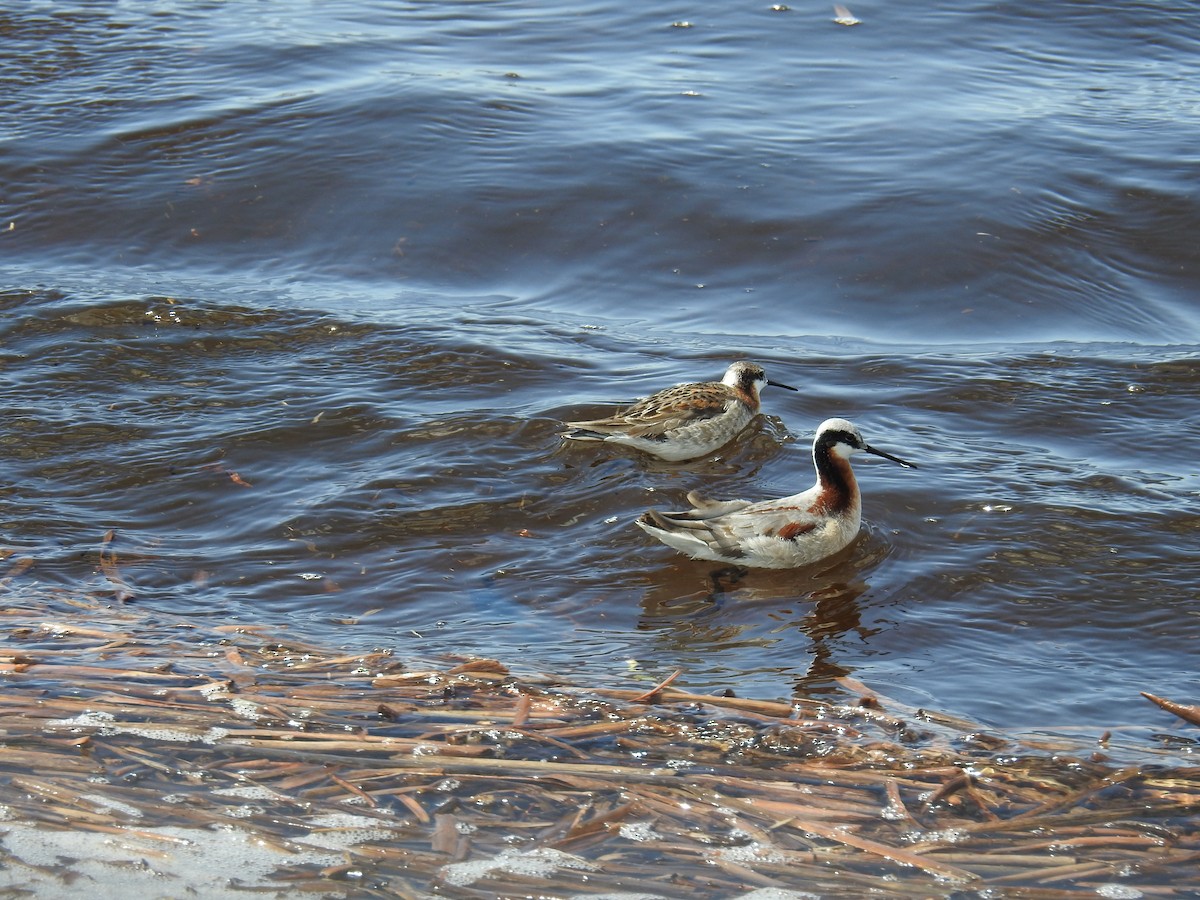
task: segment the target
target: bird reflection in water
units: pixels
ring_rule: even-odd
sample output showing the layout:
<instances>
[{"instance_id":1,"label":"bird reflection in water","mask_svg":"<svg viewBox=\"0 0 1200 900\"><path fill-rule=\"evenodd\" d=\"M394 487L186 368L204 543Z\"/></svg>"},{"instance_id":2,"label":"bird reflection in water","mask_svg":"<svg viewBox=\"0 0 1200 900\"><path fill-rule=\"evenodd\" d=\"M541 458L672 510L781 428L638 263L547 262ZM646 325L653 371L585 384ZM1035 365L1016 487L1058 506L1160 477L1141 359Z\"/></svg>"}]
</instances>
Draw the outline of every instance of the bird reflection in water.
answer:
<instances>
[{"instance_id":1,"label":"bird reflection in water","mask_svg":"<svg viewBox=\"0 0 1200 900\"><path fill-rule=\"evenodd\" d=\"M738 673L722 662L724 656L746 662L746 650L758 647L762 666L755 666L754 681L761 681L762 673L773 670L790 679L795 693L803 696L838 691L837 680L853 671L837 662L839 640L852 633L864 643L881 629L863 624L859 599L870 588L855 567L841 564L818 574L810 583L810 591L798 591L795 577L767 576L738 567L712 569L705 589L681 594L678 581L659 583L643 597L639 630L657 632L658 658L674 660L696 679L711 683L718 677L729 679L724 686L740 694ZM806 655L810 661L801 671Z\"/></svg>"}]
</instances>

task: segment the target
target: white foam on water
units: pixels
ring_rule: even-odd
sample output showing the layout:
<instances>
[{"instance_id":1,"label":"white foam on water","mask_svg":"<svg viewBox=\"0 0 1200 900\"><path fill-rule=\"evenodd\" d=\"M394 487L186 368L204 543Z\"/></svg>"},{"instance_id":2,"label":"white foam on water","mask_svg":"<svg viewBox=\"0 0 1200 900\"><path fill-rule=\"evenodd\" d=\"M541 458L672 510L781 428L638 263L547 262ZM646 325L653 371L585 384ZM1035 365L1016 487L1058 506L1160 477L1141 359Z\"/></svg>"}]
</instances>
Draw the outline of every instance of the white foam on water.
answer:
<instances>
[{"instance_id":1,"label":"white foam on water","mask_svg":"<svg viewBox=\"0 0 1200 900\"><path fill-rule=\"evenodd\" d=\"M232 695L226 682L221 682L217 681L203 686L198 691L203 697L211 702L217 702L229 699Z\"/></svg>"},{"instance_id":2,"label":"white foam on water","mask_svg":"<svg viewBox=\"0 0 1200 900\"><path fill-rule=\"evenodd\" d=\"M456 886L468 886L494 872L500 872L528 877L549 878L561 869L594 871L597 867L585 859L551 848L538 848L523 852L508 848L493 858L448 864L441 869L441 877L448 884Z\"/></svg>"},{"instance_id":3,"label":"white foam on water","mask_svg":"<svg viewBox=\"0 0 1200 900\"><path fill-rule=\"evenodd\" d=\"M116 718L110 713L90 710L82 712L73 718L48 720L44 726L48 728L62 728L71 729L94 728L105 729L111 726Z\"/></svg>"},{"instance_id":4,"label":"white foam on water","mask_svg":"<svg viewBox=\"0 0 1200 900\"><path fill-rule=\"evenodd\" d=\"M378 818L345 813L329 813L310 817L306 823L315 830L302 838L305 844L333 850L342 850L366 842L387 842L396 840L396 831Z\"/></svg>"},{"instance_id":5,"label":"white foam on water","mask_svg":"<svg viewBox=\"0 0 1200 900\"><path fill-rule=\"evenodd\" d=\"M235 829L204 830L167 827L140 830L145 833L178 840L156 840L134 834L122 835L47 830L8 821L0 840L7 854L2 886L11 891L23 890L41 900L78 900L101 897L132 897L147 898L196 896L211 900L246 900L248 885L274 885L269 876L282 865L332 865L342 860L340 853L285 854L255 839L251 834ZM236 878L240 888L230 884Z\"/></svg>"},{"instance_id":6,"label":"white foam on water","mask_svg":"<svg viewBox=\"0 0 1200 900\"><path fill-rule=\"evenodd\" d=\"M628 840L639 842L661 839L662 835L653 830L649 823L643 822L634 822L632 823L623 823L618 830L620 836Z\"/></svg>"},{"instance_id":7,"label":"white foam on water","mask_svg":"<svg viewBox=\"0 0 1200 900\"><path fill-rule=\"evenodd\" d=\"M212 789L210 793L214 795L233 797L242 799L259 800L277 800L288 799L281 794L265 786L253 784L244 784Z\"/></svg>"},{"instance_id":8,"label":"white foam on water","mask_svg":"<svg viewBox=\"0 0 1200 900\"><path fill-rule=\"evenodd\" d=\"M228 808L224 811L227 816L237 819L247 819L267 814L266 810L262 807L251 805L243 805L241 806Z\"/></svg>"},{"instance_id":9,"label":"white foam on water","mask_svg":"<svg viewBox=\"0 0 1200 900\"><path fill-rule=\"evenodd\" d=\"M723 848L717 852L721 858L740 863L758 863L783 864L788 861L786 854L772 845L759 842L753 842L742 846Z\"/></svg>"},{"instance_id":10,"label":"white foam on water","mask_svg":"<svg viewBox=\"0 0 1200 900\"><path fill-rule=\"evenodd\" d=\"M213 744L220 742L230 735L227 729L216 727L210 728L203 732L184 729L149 727L126 723L118 724L112 714L99 711L85 711L72 718L47 720L44 727L48 729L65 729L75 731L86 729L95 729L102 735L132 734L155 741L181 743L198 742Z\"/></svg>"},{"instance_id":11,"label":"white foam on water","mask_svg":"<svg viewBox=\"0 0 1200 900\"><path fill-rule=\"evenodd\" d=\"M230 701L230 706L235 715L250 720L257 720L261 714L259 705L251 701L242 698L234 697Z\"/></svg>"}]
</instances>

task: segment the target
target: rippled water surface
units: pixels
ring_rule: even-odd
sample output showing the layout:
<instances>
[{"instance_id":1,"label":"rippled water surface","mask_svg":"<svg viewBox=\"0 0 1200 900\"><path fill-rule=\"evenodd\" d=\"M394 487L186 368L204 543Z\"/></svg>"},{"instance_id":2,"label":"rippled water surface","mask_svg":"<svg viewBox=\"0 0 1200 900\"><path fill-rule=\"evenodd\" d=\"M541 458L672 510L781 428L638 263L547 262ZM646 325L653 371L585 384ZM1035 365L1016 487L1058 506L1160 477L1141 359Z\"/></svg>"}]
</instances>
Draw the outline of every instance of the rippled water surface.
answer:
<instances>
[{"instance_id":1,"label":"rippled water surface","mask_svg":"<svg viewBox=\"0 0 1200 900\"><path fill-rule=\"evenodd\" d=\"M1147 746L1177 728L1138 691L1197 702L1200 385L1200 21L1190 3L854 5L861 25L841 27L825 5L549 3L236 3L27 3L1 10L0 319L0 520L4 545L35 564L13 581L87 589L173 614L279 625L354 648L393 647L402 657L471 652L582 679L660 678L679 668L686 686L764 696L830 692L844 674L901 699L1013 729L1132 728ZM718 497L777 497L808 486L812 429L831 414L852 417L873 444L919 463L917 471L856 457L866 514L861 539L816 568L713 581L713 565L683 559L631 526L647 506L676 507L693 487ZM559 422L607 410L676 381L716 378L733 358L752 358L801 392L766 391L764 417L739 445L691 464L558 442ZM110 528L119 577L97 560Z\"/></svg>"}]
</instances>

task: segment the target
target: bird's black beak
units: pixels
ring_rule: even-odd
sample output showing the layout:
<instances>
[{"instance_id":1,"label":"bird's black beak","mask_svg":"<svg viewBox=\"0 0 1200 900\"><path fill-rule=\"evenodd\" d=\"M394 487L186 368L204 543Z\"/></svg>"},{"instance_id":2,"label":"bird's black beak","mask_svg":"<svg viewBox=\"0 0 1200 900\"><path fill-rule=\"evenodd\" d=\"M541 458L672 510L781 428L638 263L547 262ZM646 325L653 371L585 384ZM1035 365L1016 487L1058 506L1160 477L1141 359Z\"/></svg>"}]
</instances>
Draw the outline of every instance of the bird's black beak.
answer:
<instances>
[{"instance_id":1,"label":"bird's black beak","mask_svg":"<svg viewBox=\"0 0 1200 900\"><path fill-rule=\"evenodd\" d=\"M864 444L862 449L867 452L890 460L904 467L911 468L918 468L915 464L908 462L888 453Z\"/></svg>"},{"instance_id":2,"label":"bird's black beak","mask_svg":"<svg viewBox=\"0 0 1200 900\"><path fill-rule=\"evenodd\" d=\"M794 391L798 391L798 389L792 386L786 384L771 380L767 380L766 384L770 386L780 387L789 390Z\"/></svg>"}]
</instances>

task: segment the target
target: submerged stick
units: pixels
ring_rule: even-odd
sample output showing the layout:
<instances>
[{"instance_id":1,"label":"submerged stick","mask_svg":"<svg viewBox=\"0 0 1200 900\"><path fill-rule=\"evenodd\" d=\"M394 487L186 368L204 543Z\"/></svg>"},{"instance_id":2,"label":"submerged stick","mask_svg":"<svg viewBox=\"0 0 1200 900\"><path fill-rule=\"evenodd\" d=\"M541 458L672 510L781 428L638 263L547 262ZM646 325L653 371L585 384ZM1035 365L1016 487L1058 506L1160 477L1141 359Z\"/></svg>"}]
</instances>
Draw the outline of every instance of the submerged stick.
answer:
<instances>
[{"instance_id":1,"label":"submerged stick","mask_svg":"<svg viewBox=\"0 0 1200 900\"><path fill-rule=\"evenodd\" d=\"M1191 724L1200 726L1200 705L1185 705L1145 692L1139 692L1143 696L1163 709L1183 719Z\"/></svg>"},{"instance_id":2,"label":"submerged stick","mask_svg":"<svg viewBox=\"0 0 1200 900\"><path fill-rule=\"evenodd\" d=\"M134 592L120 574L117 562L117 557L112 548L112 544L116 536L116 529L109 529L102 538L99 556L99 566L102 573L114 588L116 600L121 604L134 597Z\"/></svg>"},{"instance_id":3,"label":"submerged stick","mask_svg":"<svg viewBox=\"0 0 1200 900\"><path fill-rule=\"evenodd\" d=\"M677 669L669 676L649 691L637 697L633 698L631 702L638 703L654 704L658 703L662 695L663 690L680 677L683 673L683 669Z\"/></svg>"},{"instance_id":4,"label":"submerged stick","mask_svg":"<svg viewBox=\"0 0 1200 900\"><path fill-rule=\"evenodd\" d=\"M794 820L791 827L891 860L897 863L919 868L936 876L960 882L968 882L978 880L978 876L968 870L934 860L904 848L892 847L850 832L842 828L810 820Z\"/></svg>"}]
</instances>

